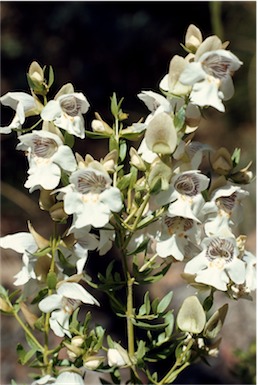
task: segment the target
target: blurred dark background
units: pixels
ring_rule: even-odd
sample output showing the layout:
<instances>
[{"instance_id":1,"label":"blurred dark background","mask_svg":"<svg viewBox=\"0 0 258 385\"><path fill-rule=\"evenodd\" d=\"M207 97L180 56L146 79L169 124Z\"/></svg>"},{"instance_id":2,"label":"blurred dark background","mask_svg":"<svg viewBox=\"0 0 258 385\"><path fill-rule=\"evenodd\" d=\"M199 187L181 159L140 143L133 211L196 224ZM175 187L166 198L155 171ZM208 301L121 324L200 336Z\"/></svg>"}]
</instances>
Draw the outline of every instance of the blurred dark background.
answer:
<instances>
[{"instance_id":1,"label":"blurred dark background","mask_svg":"<svg viewBox=\"0 0 258 385\"><path fill-rule=\"evenodd\" d=\"M245 63L234 75L235 96L227 102L225 115L211 109L208 119L203 121L195 138L217 147L225 146L232 152L236 146L242 148L242 166L253 160L252 170L255 171L256 149L255 145L256 107L256 1L190 2L184 1L146 2L135 1L125 2L75 1L59 2L18 2L1 2L1 95L11 91L29 92L26 76L30 63L35 59L42 65L53 65L56 79L48 97L53 97L63 84L71 82L77 91L83 91L92 106L85 117L87 129L96 110L106 121L111 122L110 97L115 91L119 98L124 97L123 108L129 115L128 124L148 115L147 107L136 97L141 90L158 91L159 82L167 72L170 60L174 54L186 55L179 43L184 43L185 32L189 24L194 23L202 32L204 38L215 33L224 41L229 39L231 51ZM15 149L17 142L16 135L1 135L1 235L19 231L27 231L26 220L30 219L37 230L45 236L49 235L50 222L47 214L40 211L37 206L38 192L29 195L23 186L26 176L27 165L23 154ZM239 348L246 352L255 337L255 303L248 302L234 308L225 327L224 343L220 357L210 369L202 365L191 368L178 379L178 383L200 384L205 383L253 383L238 373L238 377L232 375L230 367L235 364L234 349ZM2 359L2 383L7 383L13 378L27 381L25 369L16 364L15 346L21 337L16 326L3 318L2 347L5 352ZM248 234L248 248L255 253L255 183L248 187L251 195L245 205L245 218L239 230ZM12 286L13 276L21 267L16 255L5 251L2 255L2 284ZM82 156L89 152L97 158L106 154L107 147L105 142L78 139L75 148ZM1 106L1 125L8 125L13 116L13 110ZM182 282L170 280L159 286L161 296L172 285L181 287ZM109 324L115 328L115 323L110 319ZM10 344L10 337L15 341Z\"/></svg>"}]
</instances>

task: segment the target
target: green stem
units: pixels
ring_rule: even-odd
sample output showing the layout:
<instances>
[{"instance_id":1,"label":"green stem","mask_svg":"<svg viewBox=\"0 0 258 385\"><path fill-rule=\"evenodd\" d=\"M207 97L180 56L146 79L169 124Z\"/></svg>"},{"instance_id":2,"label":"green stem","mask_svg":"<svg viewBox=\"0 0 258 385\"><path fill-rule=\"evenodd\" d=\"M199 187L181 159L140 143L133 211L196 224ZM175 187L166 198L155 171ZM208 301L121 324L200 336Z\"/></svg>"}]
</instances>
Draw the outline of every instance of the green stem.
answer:
<instances>
[{"instance_id":1,"label":"green stem","mask_svg":"<svg viewBox=\"0 0 258 385\"><path fill-rule=\"evenodd\" d=\"M183 362L185 361L185 357L192 346L194 341L192 338L188 343L187 347L185 349L177 359L175 363L169 371L163 378L162 380L157 383L157 385L161 385L166 384L169 379L169 383L175 382L174 381L180 372L184 370L186 367L190 365L189 361ZM174 376L173 378L169 378L171 377L174 372ZM176 370L179 366L181 366L180 368Z\"/></svg>"},{"instance_id":2,"label":"green stem","mask_svg":"<svg viewBox=\"0 0 258 385\"><path fill-rule=\"evenodd\" d=\"M17 312L14 312L13 314L17 321L23 329L25 332L30 338L34 343L34 344L38 346L39 350L42 352L44 352L44 348L39 342L36 338L31 332L29 329L24 323L20 317Z\"/></svg>"},{"instance_id":3,"label":"green stem","mask_svg":"<svg viewBox=\"0 0 258 385\"><path fill-rule=\"evenodd\" d=\"M220 1L211 1L210 3L210 7L211 21L213 33L218 36L222 41L223 39L223 27L221 19L221 10L222 2Z\"/></svg>"},{"instance_id":4,"label":"green stem","mask_svg":"<svg viewBox=\"0 0 258 385\"><path fill-rule=\"evenodd\" d=\"M49 357L49 333L50 327L49 322L51 314L50 312L45 314L45 320L45 328L44 326L45 339L43 356L44 364L45 364L47 369L47 373L45 374L51 374L51 364L50 366L48 355ZM52 257L49 272L54 272L55 270L55 254L58 246L58 242L56 234L57 234L57 225L54 221L53 237L51 243L51 255ZM53 290L49 288L48 291L48 296L52 295L53 294Z\"/></svg>"},{"instance_id":5,"label":"green stem","mask_svg":"<svg viewBox=\"0 0 258 385\"><path fill-rule=\"evenodd\" d=\"M133 309L133 290L134 278L130 277L130 275L128 271L127 273L127 278L128 276L127 283L127 314L126 312L127 319L127 323L128 343L128 349L130 360L134 357L135 352L134 347L134 326L132 322L133 316L134 318Z\"/></svg>"}]
</instances>

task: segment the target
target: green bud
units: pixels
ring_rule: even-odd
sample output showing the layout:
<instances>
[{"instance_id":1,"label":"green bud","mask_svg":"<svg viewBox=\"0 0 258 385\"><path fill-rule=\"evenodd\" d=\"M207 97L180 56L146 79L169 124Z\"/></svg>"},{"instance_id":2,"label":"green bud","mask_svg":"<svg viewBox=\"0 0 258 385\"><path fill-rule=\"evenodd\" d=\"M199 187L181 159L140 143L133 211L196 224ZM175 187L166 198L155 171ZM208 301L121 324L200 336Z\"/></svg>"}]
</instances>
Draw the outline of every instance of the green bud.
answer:
<instances>
[{"instance_id":1,"label":"green bud","mask_svg":"<svg viewBox=\"0 0 258 385\"><path fill-rule=\"evenodd\" d=\"M152 152L160 154L172 154L176 148L177 142L177 134L176 130L174 126L173 120L167 113L163 112L154 117L150 122L147 128L145 135L146 145Z\"/></svg>"},{"instance_id":2,"label":"green bud","mask_svg":"<svg viewBox=\"0 0 258 385\"><path fill-rule=\"evenodd\" d=\"M222 328L228 309L228 304L225 304L214 313L210 318L206 324L204 330L204 336L210 338L215 338L218 334Z\"/></svg>"},{"instance_id":3,"label":"green bud","mask_svg":"<svg viewBox=\"0 0 258 385\"><path fill-rule=\"evenodd\" d=\"M146 169L145 163L144 162L134 147L131 147L129 153L131 158L130 163L139 170L141 171L145 171Z\"/></svg>"},{"instance_id":4,"label":"green bud","mask_svg":"<svg viewBox=\"0 0 258 385\"><path fill-rule=\"evenodd\" d=\"M206 322L206 318L205 313L201 304L196 296L190 296L184 300L183 304L179 310L177 318L177 325L180 330L194 334L198 334L202 332L204 328Z\"/></svg>"}]
</instances>

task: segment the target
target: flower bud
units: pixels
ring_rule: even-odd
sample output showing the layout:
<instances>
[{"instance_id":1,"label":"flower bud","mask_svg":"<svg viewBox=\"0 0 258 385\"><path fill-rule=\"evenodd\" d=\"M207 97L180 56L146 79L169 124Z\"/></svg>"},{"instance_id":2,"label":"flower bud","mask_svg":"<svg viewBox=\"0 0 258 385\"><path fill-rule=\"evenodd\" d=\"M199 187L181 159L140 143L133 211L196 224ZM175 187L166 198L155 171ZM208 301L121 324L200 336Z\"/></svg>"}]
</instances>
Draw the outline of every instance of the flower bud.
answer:
<instances>
[{"instance_id":1,"label":"flower bud","mask_svg":"<svg viewBox=\"0 0 258 385\"><path fill-rule=\"evenodd\" d=\"M44 83L44 74L43 70L40 66L36 61L33 61L30 66L28 74L30 78L33 82L35 84L40 85Z\"/></svg>"},{"instance_id":2,"label":"flower bud","mask_svg":"<svg viewBox=\"0 0 258 385\"><path fill-rule=\"evenodd\" d=\"M177 324L180 330L191 333L197 334L201 333L204 328L206 322L206 318L205 313L201 304L196 296L190 296L184 300L183 304L179 310L177 318Z\"/></svg>"},{"instance_id":3,"label":"flower bud","mask_svg":"<svg viewBox=\"0 0 258 385\"><path fill-rule=\"evenodd\" d=\"M83 364L84 368L88 369L93 371L97 369L104 360L105 358L102 356L92 356L83 358Z\"/></svg>"},{"instance_id":4,"label":"flower bud","mask_svg":"<svg viewBox=\"0 0 258 385\"><path fill-rule=\"evenodd\" d=\"M48 273L50 268L51 263L51 259L49 255L47 254L44 255L39 257L38 257L35 265L34 270L38 280L45 283L46 282Z\"/></svg>"},{"instance_id":5,"label":"flower bud","mask_svg":"<svg viewBox=\"0 0 258 385\"><path fill-rule=\"evenodd\" d=\"M107 154L103 160L101 160L101 163L104 167L107 172L113 173L115 172L115 168L118 160L118 154L117 150L113 149L115 150L113 150Z\"/></svg>"},{"instance_id":6,"label":"flower bud","mask_svg":"<svg viewBox=\"0 0 258 385\"><path fill-rule=\"evenodd\" d=\"M50 209L55 203L55 197L56 196L52 195L51 196L52 190L46 190L42 189L40 190L39 205L41 210L46 210L46 211L50 210Z\"/></svg>"},{"instance_id":7,"label":"flower bud","mask_svg":"<svg viewBox=\"0 0 258 385\"><path fill-rule=\"evenodd\" d=\"M170 62L168 78L168 84L169 92L176 95L182 96L188 94L191 90L192 86L182 84L179 80L179 78L181 74L184 70L188 63L184 58L178 55L175 55Z\"/></svg>"},{"instance_id":8,"label":"flower bud","mask_svg":"<svg viewBox=\"0 0 258 385\"><path fill-rule=\"evenodd\" d=\"M249 184L253 178L253 174L252 171L249 170L250 165L251 167L252 162L249 162L247 166L244 168L234 173L230 176L232 180L236 183L245 184Z\"/></svg>"},{"instance_id":9,"label":"flower bud","mask_svg":"<svg viewBox=\"0 0 258 385\"><path fill-rule=\"evenodd\" d=\"M130 163L139 170L141 171L145 171L146 169L145 163L144 162L134 147L131 147L130 150L130 156L131 158Z\"/></svg>"},{"instance_id":10,"label":"flower bud","mask_svg":"<svg viewBox=\"0 0 258 385\"><path fill-rule=\"evenodd\" d=\"M68 217L68 216L65 212L63 206L63 202L58 202L52 206L49 210L49 213L53 221L58 222L64 222Z\"/></svg>"},{"instance_id":11,"label":"flower bud","mask_svg":"<svg viewBox=\"0 0 258 385\"><path fill-rule=\"evenodd\" d=\"M29 221L28 222L28 228L34 239L39 249L41 249L45 248L49 246L49 241L43 237L38 233L35 230Z\"/></svg>"},{"instance_id":12,"label":"flower bud","mask_svg":"<svg viewBox=\"0 0 258 385\"><path fill-rule=\"evenodd\" d=\"M222 147L221 148L211 155L211 164L213 169L217 174L222 175L228 175L232 169L233 165L232 159L230 154L226 148Z\"/></svg>"},{"instance_id":13,"label":"flower bud","mask_svg":"<svg viewBox=\"0 0 258 385\"><path fill-rule=\"evenodd\" d=\"M30 327L34 329L34 325L38 318L37 316L30 311L27 305L23 302L20 303L20 308L23 314L25 319L28 323L30 326Z\"/></svg>"},{"instance_id":14,"label":"flower bud","mask_svg":"<svg viewBox=\"0 0 258 385\"><path fill-rule=\"evenodd\" d=\"M67 354L70 360L73 361L78 357L82 355L83 354L83 350L78 346L77 346L72 343L70 344L64 341L63 344L66 346L67 350Z\"/></svg>"},{"instance_id":15,"label":"flower bud","mask_svg":"<svg viewBox=\"0 0 258 385\"><path fill-rule=\"evenodd\" d=\"M109 136L113 134L113 130L112 129L101 117L98 113L95 113L96 119L93 120L91 126L92 126L92 130L95 132L107 135Z\"/></svg>"},{"instance_id":16,"label":"flower bud","mask_svg":"<svg viewBox=\"0 0 258 385\"><path fill-rule=\"evenodd\" d=\"M146 144L149 149L150 150L155 153L162 154L172 154L176 148L177 142L177 134L176 130L174 126L173 120L167 113L163 112L156 115L150 122L147 128L145 135Z\"/></svg>"},{"instance_id":17,"label":"flower bud","mask_svg":"<svg viewBox=\"0 0 258 385\"><path fill-rule=\"evenodd\" d=\"M71 339L71 343L73 346L80 347L82 346L84 342L84 338L80 336L76 336Z\"/></svg>"},{"instance_id":18,"label":"flower bud","mask_svg":"<svg viewBox=\"0 0 258 385\"><path fill-rule=\"evenodd\" d=\"M0 310L7 313L12 313L12 307L10 307L10 306L4 299L0 297Z\"/></svg>"},{"instance_id":19,"label":"flower bud","mask_svg":"<svg viewBox=\"0 0 258 385\"><path fill-rule=\"evenodd\" d=\"M186 33L185 40L185 45L191 52L195 53L198 47L199 47L203 40L201 31L195 25L191 24L188 28Z\"/></svg>"},{"instance_id":20,"label":"flower bud","mask_svg":"<svg viewBox=\"0 0 258 385\"><path fill-rule=\"evenodd\" d=\"M124 366L129 363L129 358L127 353L119 344L115 344L115 346L118 348L109 348L107 353L108 363L108 364L110 367L115 366L122 367L120 366Z\"/></svg>"}]
</instances>

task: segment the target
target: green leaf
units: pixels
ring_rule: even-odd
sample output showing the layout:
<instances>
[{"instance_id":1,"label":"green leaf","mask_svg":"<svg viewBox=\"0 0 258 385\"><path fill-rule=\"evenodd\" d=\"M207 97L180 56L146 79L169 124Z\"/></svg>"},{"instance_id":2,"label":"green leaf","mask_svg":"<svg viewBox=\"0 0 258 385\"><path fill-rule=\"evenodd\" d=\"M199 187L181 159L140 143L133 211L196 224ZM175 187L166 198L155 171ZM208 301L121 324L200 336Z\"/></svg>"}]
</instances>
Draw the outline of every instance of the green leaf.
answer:
<instances>
[{"instance_id":1,"label":"green leaf","mask_svg":"<svg viewBox=\"0 0 258 385\"><path fill-rule=\"evenodd\" d=\"M109 138L110 136L109 134L105 133L96 132L85 130L86 135L88 138L95 139L100 139Z\"/></svg>"},{"instance_id":2,"label":"green leaf","mask_svg":"<svg viewBox=\"0 0 258 385\"><path fill-rule=\"evenodd\" d=\"M140 321L136 319L137 320L133 319L132 318L132 322L134 325L143 329L150 330L157 330L162 329L168 325L165 323L156 324L152 324L145 322Z\"/></svg>"},{"instance_id":3,"label":"green leaf","mask_svg":"<svg viewBox=\"0 0 258 385\"><path fill-rule=\"evenodd\" d=\"M51 251L51 247L46 247L42 249L41 249L38 251L33 253L32 255L38 257L44 256L50 252Z\"/></svg>"},{"instance_id":4,"label":"green leaf","mask_svg":"<svg viewBox=\"0 0 258 385\"><path fill-rule=\"evenodd\" d=\"M31 303L34 304L38 303L39 302L44 298L45 298L48 292L48 288L43 288L45 289L40 290L36 297L33 299Z\"/></svg>"},{"instance_id":5,"label":"green leaf","mask_svg":"<svg viewBox=\"0 0 258 385\"><path fill-rule=\"evenodd\" d=\"M128 256L133 255L135 255L142 252L146 250L147 246L148 246L149 240L148 238L144 239L143 241L138 247L128 254L127 254Z\"/></svg>"},{"instance_id":6,"label":"green leaf","mask_svg":"<svg viewBox=\"0 0 258 385\"><path fill-rule=\"evenodd\" d=\"M117 183L117 188L121 191L129 187L132 175L130 174L132 173L128 174L127 174L120 178Z\"/></svg>"},{"instance_id":7,"label":"green leaf","mask_svg":"<svg viewBox=\"0 0 258 385\"><path fill-rule=\"evenodd\" d=\"M157 313L162 313L166 310L169 305L169 304L171 301L173 294L172 290L171 292L168 293L159 303L157 309Z\"/></svg>"},{"instance_id":8,"label":"green leaf","mask_svg":"<svg viewBox=\"0 0 258 385\"><path fill-rule=\"evenodd\" d=\"M78 318L78 314L80 309L79 307L73 312L71 321L69 326L70 330L78 330L80 325L80 324L77 319Z\"/></svg>"},{"instance_id":9,"label":"green leaf","mask_svg":"<svg viewBox=\"0 0 258 385\"><path fill-rule=\"evenodd\" d=\"M49 66L49 70L48 83L48 84L49 89L54 82L54 73L53 68L50 64Z\"/></svg>"},{"instance_id":10,"label":"green leaf","mask_svg":"<svg viewBox=\"0 0 258 385\"><path fill-rule=\"evenodd\" d=\"M174 327L174 316L172 312L173 311L169 311L165 316L164 319L168 326L165 329L165 333L167 337L170 337L172 334Z\"/></svg>"},{"instance_id":11,"label":"green leaf","mask_svg":"<svg viewBox=\"0 0 258 385\"><path fill-rule=\"evenodd\" d=\"M157 314L157 308L159 303L159 299L157 298L156 298L152 301L151 306L152 310L154 314Z\"/></svg>"},{"instance_id":12,"label":"green leaf","mask_svg":"<svg viewBox=\"0 0 258 385\"><path fill-rule=\"evenodd\" d=\"M122 132L125 130L121 130L120 135L121 138L124 138L131 141L136 141L140 140L144 133L144 132L137 133L135 132Z\"/></svg>"},{"instance_id":13,"label":"green leaf","mask_svg":"<svg viewBox=\"0 0 258 385\"><path fill-rule=\"evenodd\" d=\"M203 303L203 308L207 313L211 308L212 306L214 301L213 292L211 292L211 294L207 297L205 299Z\"/></svg>"},{"instance_id":14,"label":"green leaf","mask_svg":"<svg viewBox=\"0 0 258 385\"><path fill-rule=\"evenodd\" d=\"M125 141L121 141L120 143L119 156L122 162L123 162L126 156L127 150L127 145Z\"/></svg>"},{"instance_id":15,"label":"green leaf","mask_svg":"<svg viewBox=\"0 0 258 385\"><path fill-rule=\"evenodd\" d=\"M114 92L111 98L111 111L114 117L116 118L118 114L119 110L118 106L117 101L116 93Z\"/></svg>"},{"instance_id":16,"label":"green leaf","mask_svg":"<svg viewBox=\"0 0 258 385\"><path fill-rule=\"evenodd\" d=\"M66 131L64 131L64 144L70 147L71 149L74 145L75 141L74 135L71 134Z\"/></svg>"},{"instance_id":17,"label":"green leaf","mask_svg":"<svg viewBox=\"0 0 258 385\"><path fill-rule=\"evenodd\" d=\"M140 229L148 225L154 218L154 217L152 214L146 217L138 223L137 229Z\"/></svg>"},{"instance_id":18,"label":"green leaf","mask_svg":"<svg viewBox=\"0 0 258 385\"><path fill-rule=\"evenodd\" d=\"M145 294L144 298L144 302L139 309L139 315L143 316L144 315L148 315L150 313L151 307L149 297L149 293L148 290Z\"/></svg>"},{"instance_id":19,"label":"green leaf","mask_svg":"<svg viewBox=\"0 0 258 385\"><path fill-rule=\"evenodd\" d=\"M19 362L22 364L24 363L24 358L26 354L26 352L22 345L19 343L18 342L16 349L16 354L17 352Z\"/></svg>"},{"instance_id":20,"label":"green leaf","mask_svg":"<svg viewBox=\"0 0 258 385\"><path fill-rule=\"evenodd\" d=\"M38 346L32 338L27 334L25 334L26 340L31 349L35 352L34 353L37 351L39 347Z\"/></svg>"},{"instance_id":21,"label":"green leaf","mask_svg":"<svg viewBox=\"0 0 258 385\"><path fill-rule=\"evenodd\" d=\"M142 340L141 339L138 343L138 345L136 353L137 360L142 360L144 357L147 349L146 348L146 342Z\"/></svg>"}]
</instances>

